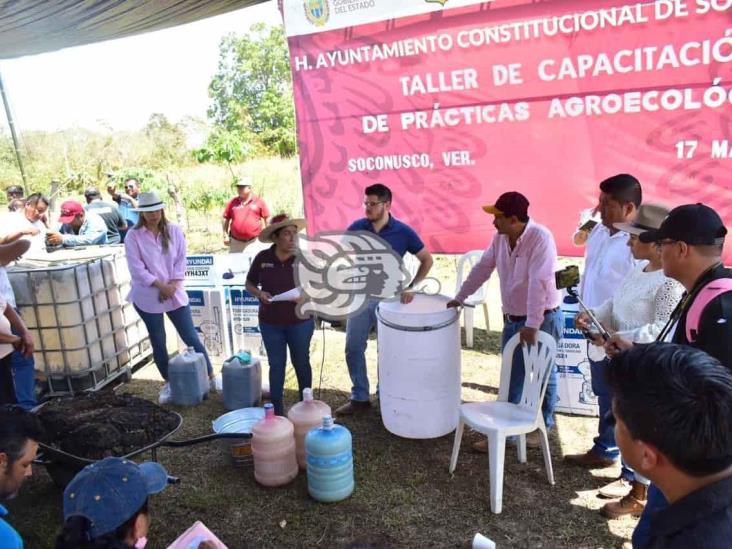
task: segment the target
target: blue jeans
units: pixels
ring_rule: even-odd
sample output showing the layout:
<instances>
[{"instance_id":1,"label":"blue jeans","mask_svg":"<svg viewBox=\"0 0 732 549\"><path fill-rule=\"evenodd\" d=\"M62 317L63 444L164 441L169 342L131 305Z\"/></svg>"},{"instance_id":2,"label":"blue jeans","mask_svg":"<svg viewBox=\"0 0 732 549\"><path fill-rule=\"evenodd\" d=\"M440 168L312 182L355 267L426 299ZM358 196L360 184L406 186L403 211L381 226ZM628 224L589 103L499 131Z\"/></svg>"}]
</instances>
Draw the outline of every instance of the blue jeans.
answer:
<instances>
[{"instance_id":1,"label":"blue jeans","mask_svg":"<svg viewBox=\"0 0 732 549\"><path fill-rule=\"evenodd\" d=\"M260 321L260 329L263 342L266 350L269 363L269 378L271 401L277 415L284 415L283 395L287 354L287 348L289 347L291 360L297 376L300 399L302 399L303 390L312 386L312 373L309 358L310 344L314 331L314 321L311 319L297 324L285 325L270 324Z\"/></svg>"},{"instance_id":2,"label":"blue jeans","mask_svg":"<svg viewBox=\"0 0 732 549\"><path fill-rule=\"evenodd\" d=\"M135 305L135 309L143 321L148 331L153 352L154 361L162 377L168 381L168 367L169 357L166 344L166 337L163 313L152 313L144 312ZM166 313L180 337L187 346L204 355L209 375L214 373L206 349L200 340L193 324L190 307L187 305Z\"/></svg>"},{"instance_id":3,"label":"blue jeans","mask_svg":"<svg viewBox=\"0 0 732 549\"><path fill-rule=\"evenodd\" d=\"M348 318L346 329L346 339L345 356L352 384L351 400L358 401L369 401L369 384L365 354L370 330L376 326L376 310L379 300L370 300L367 307L359 313Z\"/></svg>"},{"instance_id":4,"label":"blue jeans","mask_svg":"<svg viewBox=\"0 0 732 549\"><path fill-rule=\"evenodd\" d=\"M668 503L664 495L655 485L651 483L648 489L646 505L640 518L632 535L632 543L633 549L646 549L650 540L650 524L651 518L655 513L668 507Z\"/></svg>"},{"instance_id":5,"label":"blue jeans","mask_svg":"<svg viewBox=\"0 0 732 549\"><path fill-rule=\"evenodd\" d=\"M37 405L35 390L34 359L33 356L27 357L15 350L11 353L11 365L13 373L15 390L17 402L24 409L29 410ZM15 335L19 335L13 327L12 332Z\"/></svg>"},{"instance_id":6,"label":"blue jeans","mask_svg":"<svg viewBox=\"0 0 732 549\"><path fill-rule=\"evenodd\" d=\"M513 361L509 386L508 401L512 403L520 403L525 376L523 354L520 347L515 350ZM554 423L553 413L557 402L557 374L556 365L553 365L548 381L545 395L542 405L542 412L547 429L553 427ZM563 316L561 311L556 311L544 315L544 319L539 329L547 333L558 341L562 330L563 322ZM513 322L506 322L503 327L501 348L503 349L509 340L525 326L525 320Z\"/></svg>"},{"instance_id":7,"label":"blue jeans","mask_svg":"<svg viewBox=\"0 0 732 549\"><path fill-rule=\"evenodd\" d=\"M609 366L609 359L606 358L599 361L590 360L592 389L598 400L599 411L598 430L598 436L593 439L594 444L591 450L596 455L606 458L616 460L619 455L619 449L616 443L614 433L614 423L612 420L612 393L607 381L607 370ZM632 471L630 475L623 469L623 477L632 480Z\"/></svg>"}]
</instances>

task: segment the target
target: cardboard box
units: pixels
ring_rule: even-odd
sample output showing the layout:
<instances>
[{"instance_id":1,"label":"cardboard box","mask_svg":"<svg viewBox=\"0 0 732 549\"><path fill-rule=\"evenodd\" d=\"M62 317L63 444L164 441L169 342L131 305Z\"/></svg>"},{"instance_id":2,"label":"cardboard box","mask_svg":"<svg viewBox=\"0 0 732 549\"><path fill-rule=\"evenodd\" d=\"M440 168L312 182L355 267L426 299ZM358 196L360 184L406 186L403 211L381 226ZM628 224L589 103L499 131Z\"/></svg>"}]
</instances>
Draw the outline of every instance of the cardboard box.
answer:
<instances>
[{"instance_id":1,"label":"cardboard box","mask_svg":"<svg viewBox=\"0 0 732 549\"><path fill-rule=\"evenodd\" d=\"M204 286L211 286L215 285L218 277L216 272L214 255L192 255L186 257L186 270L184 284L187 287Z\"/></svg>"},{"instance_id":2,"label":"cardboard box","mask_svg":"<svg viewBox=\"0 0 732 549\"><path fill-rule=\"evenodd\" d=\"M574 318L578 309L576 305L563 303L562 310L564 316L563 333L558 343L556 362L557 367L558 399L555 411L567 413L591 416L599 416L597 398L592 391L590 367L590 363L587 354L588 342L579 330L574 327Z\"/></svg>"},{"instance_id":3,"label":"cardboard box","mask_svg":"<svg viewBox=\"0 0 732 549\"><path fill-rule=\"evenodd\" d=\"M237 350L250 350L254 355L266 356L260 333L258 315L259 301L242 286L229 286L225 288L228 318L230 319L230 337L232 349Z\"/></svg>"},{"instance_id":4,"label":"cardboard box","mask_svg":"<svg viewBox=\"0 0 732 549\"><path fill-rule=\"evenodd\" d=\"M218 370L223 362L232 355L232 350L229 335L229 319L224 288L220 287L186 287L194 326L208 353L214 369Z\"/></svg>"}]
</instances>

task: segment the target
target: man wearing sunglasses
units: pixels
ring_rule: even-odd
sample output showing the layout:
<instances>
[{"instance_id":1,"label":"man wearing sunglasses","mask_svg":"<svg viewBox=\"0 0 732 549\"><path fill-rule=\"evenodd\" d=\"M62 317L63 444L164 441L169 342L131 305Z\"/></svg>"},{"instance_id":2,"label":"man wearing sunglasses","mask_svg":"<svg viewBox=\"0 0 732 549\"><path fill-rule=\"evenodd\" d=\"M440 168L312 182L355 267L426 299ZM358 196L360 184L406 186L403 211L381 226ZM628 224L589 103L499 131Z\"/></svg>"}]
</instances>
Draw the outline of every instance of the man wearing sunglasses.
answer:
<instances>
[{"instance_id":1,"label":"man wearing sunglasses","mask_svg":"<svg viewBox=\"0 0 732 549\"><path fill-rule=\"evenodd\" d=\"M389 188L381 183L377 183L366 188L363 202L365 217L354 222L348 227L348 231L367 231L376 234L390 245L393 250L402 258L408 252L414 255L419 262L419 267L408 289L412 288L426 277L433 264L432 255L414 230L391 215L392 194ZM365 353L367 346L369 333L376 325L376 308L379 300L371 299L366 308L348 318L346 330L346 360L353 385L350 401L336 410L337 416L350 415L367 410L370 406L369 391ZM406 292L401 295L401 302L406 304L412 301L414 293Z\"/></svg>"},{"instance_id":2,"label":"man wearing sunglasses","mask_svg":"<svg viewBox=\"0 0 732 549\"><path fill-rule=\"evenodd\" d=\"M134 227L139 219L139 213L133 210L138 207L137 198L140 192L140 186L138 181L133 178L128 178L124 184L124 192L117 194L115 198L119 205L119 212L126 222L128 229ZM124 238L128 230L120 230L120 242L124 242Z\"/></svg>"}]
</instances>

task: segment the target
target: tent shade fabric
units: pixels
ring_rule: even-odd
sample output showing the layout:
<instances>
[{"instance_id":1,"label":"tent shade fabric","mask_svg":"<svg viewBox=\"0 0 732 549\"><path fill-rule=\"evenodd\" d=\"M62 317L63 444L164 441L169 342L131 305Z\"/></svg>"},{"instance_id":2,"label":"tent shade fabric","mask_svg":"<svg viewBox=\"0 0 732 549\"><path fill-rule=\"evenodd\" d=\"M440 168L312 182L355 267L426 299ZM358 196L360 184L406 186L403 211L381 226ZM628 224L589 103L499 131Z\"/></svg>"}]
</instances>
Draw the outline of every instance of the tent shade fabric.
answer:
<instances>
[{"instance_id":1,"label":"tent shade fabric","mask_svg":"<svg viewBox=\"0 0 732 549\"><path fill-rule=\"evenodd\" d=\"M64 48L124 37L184 24L264 2L266 0L89 0L85 1L63 0L0 0L0 60L52 51Z\"/></svg>"}]
</instances>

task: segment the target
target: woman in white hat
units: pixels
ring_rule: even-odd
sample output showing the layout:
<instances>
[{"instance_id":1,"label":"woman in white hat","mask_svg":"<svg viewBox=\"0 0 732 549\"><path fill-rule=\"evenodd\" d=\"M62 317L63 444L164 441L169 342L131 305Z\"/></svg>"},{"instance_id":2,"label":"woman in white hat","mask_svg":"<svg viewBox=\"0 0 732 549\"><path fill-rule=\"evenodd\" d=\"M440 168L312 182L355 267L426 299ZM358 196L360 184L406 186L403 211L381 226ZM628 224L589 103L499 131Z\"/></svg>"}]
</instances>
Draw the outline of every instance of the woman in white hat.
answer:
<instances>
[{"instance_id":1,"label":"woman in white hat","mask_svg":"<svg viewBox=\"0 0 732 549\"><path fill-rule=\"evenodd\" d=\"M310 341L314 331L314 322L312 318L299 318L296 313L296 301L272 301L273 296L286 292L295 288L294 268L297 233L305 227L305 219L292 219L283 213L272 218L270 225L259 234L260 241L273 243L271 247L259 253L254 259L247 275L246 290L259 299L259 325L269 362L269 379L272 403L277 415L284 415L283 391L288 347L297 378L301 400L304 388L311 387L312 375L309 357Z\"/></svg>"},{"instance_id":2,"label":"woman in white hat","mask_svg":"<svg viewBox=\"0 0 732 549\"><path fill-rule=\"evenodd\" d=\"M165 205L156 192L144 192L139 194L137 211L141 214L139 220L128 233L124 241L127 260L131 276L131 290L127 298L132 303L145 324L149 333L155 363L166 382L160 393L160 403L166 403L170 398L170 387L168 383L168 355L163 313L167 314L184 343L204 355L207 364L209 376L213 377L213 370L207 353L194 328L187 294L183 288L186 266L186 242L182 231L178 226L167 221L164 211Z\"/></svg>"}]
</instances>

